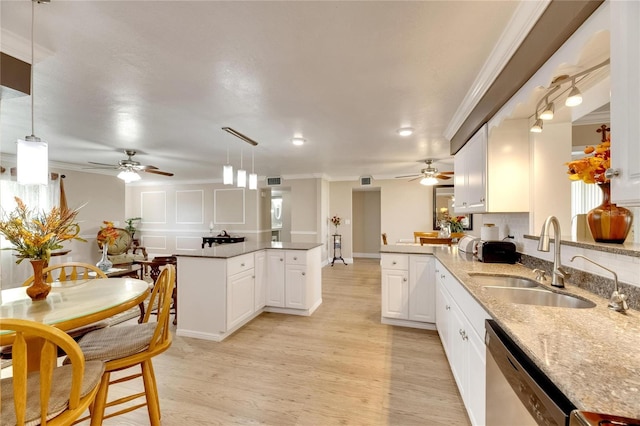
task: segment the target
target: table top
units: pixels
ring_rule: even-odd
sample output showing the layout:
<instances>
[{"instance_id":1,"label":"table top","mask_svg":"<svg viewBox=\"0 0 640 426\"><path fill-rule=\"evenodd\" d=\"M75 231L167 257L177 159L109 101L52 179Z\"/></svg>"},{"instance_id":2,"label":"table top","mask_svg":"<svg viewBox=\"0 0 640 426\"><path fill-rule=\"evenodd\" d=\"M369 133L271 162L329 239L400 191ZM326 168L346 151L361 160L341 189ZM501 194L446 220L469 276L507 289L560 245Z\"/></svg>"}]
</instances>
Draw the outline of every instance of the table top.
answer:
<instances>
[{"instance_id":1,"label":"table top","mask_svg":"<svg viewBox=\"0 0 640 426\"><path fill-rule=\"evenodd\" d=\"M53 283L51 291L44 301L32 301L26 293L26 287L18 287L1 291L0 318L16 318L30 320L56 326L64 331L107 318L137 305L145 299L149 291L148 283L142 280L131 278L108 278L71 281L63 283Z\"/></svg>"}]
</instances>

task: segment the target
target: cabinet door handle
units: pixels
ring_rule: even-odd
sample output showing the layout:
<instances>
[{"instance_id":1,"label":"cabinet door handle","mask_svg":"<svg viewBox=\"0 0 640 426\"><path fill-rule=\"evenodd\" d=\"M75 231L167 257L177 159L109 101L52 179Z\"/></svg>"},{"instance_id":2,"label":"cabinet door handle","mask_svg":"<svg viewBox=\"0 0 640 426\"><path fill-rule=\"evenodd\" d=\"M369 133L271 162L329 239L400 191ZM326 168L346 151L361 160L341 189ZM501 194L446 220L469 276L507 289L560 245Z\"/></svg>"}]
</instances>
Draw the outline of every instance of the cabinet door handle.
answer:
<instances>
[{"instance_id":1,"label":"cabinet door handle","mask_svg":"<svg viewBox=\"0 0 640 426\"><path fill-rule=\"evenodd\" d=\"M434 271L437 273L439 273L439 270L437 269Z\"/></svg>"},{"instance_id":2,"label":"cabinet door handle","mask_svg":"<svg viewBox=\"0 0 640 426\"><path fill-rule=\"evenodd\" d=\"M483 196L481 199L480 197L480 202L485 202L485 198Z\"/></svg>"},{"instance_id":3,"label":"cabinet door handle","mask_svg":"<svg viewBox=\"0 0 640 426\"><path fill-rule=\"evenodd\" d=\"M604 175L606 179L611 179L620 175L620 173L619 169L616 169L610 168L606 170Z\"/></svg>"},{"instance_id":4,"label":"cabinet door handle","mask_svg":"<svg viewBox=\"0 0 640 426\"><path fill-rule=\"evenodd\" d=\"M443 274L441 274L440 277L441 279L445 279L445 275Z\"/></svg>"},{"instance_id":5,"label":"cabinet door handle","mask_svg":"<svg viewBox=\"0 0 640 426\"><path fill-rule=\"evenodd\" d=\"M462 337L463 333L463 329L459 329L459 333Z\"/></svg>"},{"instance_id":6,"label":"cabinet door handle","mask_svg":"<svg viewBox=\"0 0 640 426\"><path fill-rule=\"evenodd\" d=\"M450 310L451 309L450 305L446 305L445 308L445 310Z\"/></svg>"}]
</instances>

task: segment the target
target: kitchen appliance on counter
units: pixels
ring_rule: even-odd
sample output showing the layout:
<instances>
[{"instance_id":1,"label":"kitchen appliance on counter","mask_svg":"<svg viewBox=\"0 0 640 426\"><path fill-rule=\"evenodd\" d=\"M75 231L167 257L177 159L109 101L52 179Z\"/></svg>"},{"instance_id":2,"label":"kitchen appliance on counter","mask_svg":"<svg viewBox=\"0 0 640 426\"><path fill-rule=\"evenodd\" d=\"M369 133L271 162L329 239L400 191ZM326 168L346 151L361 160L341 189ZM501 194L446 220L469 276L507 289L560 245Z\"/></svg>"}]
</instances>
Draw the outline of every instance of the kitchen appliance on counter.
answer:
<instances>
[{"instance_id":1,"label":"kitchen appliance on counter","mask_svg":"<svg viewBox=\"0 0 640 426\"><path fill-rule=\"evenodd\" d=\"M479 241L477 252L478 260L487 263L506 263L513 264L517 261L519 256L516 250L515 243L506 241Z\"/></svg>"},{"instance_id":2,"label":"kitchen appliance on counter","mask_svg":"<svg viewBox=\"0 0 640 426\"><path fill-rule=\"evenodd\" d=\"M465 253L477 254L477 245L480 241L480 239L469 235L466 235L459 239L458 246L458 250Z\"/></svg>"},{"instance_id":3,"label":"kitchen appliance on counter","mask_svg":"<svg viewBox=\"0 0 640 426\"><path fill-rule=\"evenodd\" d=\"M487 349L486 366L486 426L493 426L516 425L520 426L551 425L564 426L568 425L571 414L576 408L566 397L493 320L486 320L485 325L486 330L485 341Z\"/></svg>"}]
</instances>

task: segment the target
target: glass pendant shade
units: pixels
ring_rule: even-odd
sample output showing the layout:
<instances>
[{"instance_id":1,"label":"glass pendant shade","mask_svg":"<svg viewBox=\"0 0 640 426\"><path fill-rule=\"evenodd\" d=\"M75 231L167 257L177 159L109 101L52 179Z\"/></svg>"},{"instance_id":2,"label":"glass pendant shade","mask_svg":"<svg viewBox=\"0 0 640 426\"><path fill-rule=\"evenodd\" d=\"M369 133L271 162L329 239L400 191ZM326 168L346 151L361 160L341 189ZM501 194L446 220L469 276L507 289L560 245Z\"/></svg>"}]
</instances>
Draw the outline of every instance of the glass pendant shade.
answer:
<instances>
[{"instance_id":1,"label":"glass pendant shade","mask_svg":"<svg viewBox=\"0 0 640 426\"><path fill-rule=\"evenodd\" d=\"M34 136L29 136L24 140L17 140L17 180L19 184L32 184L47 185L49 176L48 167L48 147L47 143Z\"/></svg>"},{"instance_id":2,"label":"glass pendant shade","mask_svg":"<svg viewBox=\"0 0 640 426\"><path fill-rule=\"evenodd\" d=\"M140 180L141 178L139 174L132 170L122 170L118 175L117 177L125 181L125 183L129 183Z\"/></svg>"},{"instance_id":3,"label":"glass pendant shade","mask_svg":"<svg viewBox=\"0 0 640 426\"><path fill-rule=\"evenodd\" d=\"M226 164L223 168L223 184L228 185L232 185L233 183L233 168L230 164Z\"/></svg>"},{"instance_id":4,"label":"glass pendant shade","mask_svg":"<svg viewBox=\"0 0 640 426\"><path fill-rule=\"evenodd\" d=\"M246 170L239 169L237 172L237 187L245 188L247 183L247 175Z\"/></svg>"},{"instance_id":5,"label":"glass pendant shade","mask_svg":"<svg viewBox=\"0 0 640 426\"><path fill-rule=\"evenodd\" d=\"M256 190L257 188L257 174L253 173L249 174L249 189L252 190Z\"/></svg>"},{"instance_id":6,"label":"glass pendant shade","mask_svg":"<svg viewBox=\"0 0 640 426\"><path fill-rule=\"evenodd\" d=\"M438 182L437 178L436 178L432 176L428 176L430 177L425 177L419 181L421 185L430 186L436 185Z\"/></svg>"},{"instance_id":7,"label":"glass pendant shade","mask_svg":"<svg viewBox=\"0 0 640 426\"><path fill-rule=\"evenodd\" d=\"M552 101L549 105L548 103L546 107L544 110L540 115L540 119L545 120L552 120L554 117L554 104Z\"/></svg>"},{"instance_id":8,"label":"glass pendant shade","mask_svg":"<svg viewBox=\"0 0 640 426\"><path fill-rule=\"evenodd\" d=\"M531 127L530 132L533 133L541 133L542 131L543 124L541 119L537 119L533 126Z\"/></svg>"},{"instance_id":9,"label":"glass pendant shade","mask_svg":"<svg viewBox=\"0 0 640 426\"><path fill-rule=\"evenodd\" d=\"M571 107L576 106L581 104L583 99L582 98L581 92L576 88L578 87L573 86L565 102L565 105Z\"/></svg>"}]
</instances>

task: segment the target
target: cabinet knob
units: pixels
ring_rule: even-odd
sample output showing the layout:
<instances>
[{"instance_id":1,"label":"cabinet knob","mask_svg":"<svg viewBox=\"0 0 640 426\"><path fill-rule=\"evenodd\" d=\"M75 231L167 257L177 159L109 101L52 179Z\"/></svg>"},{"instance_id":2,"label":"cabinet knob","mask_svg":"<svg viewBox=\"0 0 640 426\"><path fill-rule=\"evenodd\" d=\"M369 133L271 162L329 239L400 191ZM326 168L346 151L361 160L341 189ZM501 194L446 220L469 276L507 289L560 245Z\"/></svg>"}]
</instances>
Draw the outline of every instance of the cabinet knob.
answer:
<instances>
[{"instance_id":1,"label":"cabinet knob","mask_svg":"<svg viewBox=\"0 0 640 426\"><path fill-rule=\"evenodd\" d=\"M245 265L245 263L241 263L241 267L244 267Z\"/></svg>"},{"instance_id":2,"label":"cabinet knob","mask_svg":"<svg viewBox=\"0 0 640 426\"><path fill-rule=\"evenodd\" d=\"M398 263L396 261L392 261L392 265L396 265Z\"/></svg>"},{"instance_id":3,"label":"cabinet knob","mask_svg":"<svg viewBox=\"0 0 640 426\"><path fill-rule=\"evenodd\" d=\"M450 305L446 305L445 308L445 310L450 310L451 309Z\"/></svg>"},{"instance_id":4,"label":"cabinet knob","mask_svg":"<svg viewBox=\"0 0 640 426\"><path fill-rule=\"evenodd\" d=\"M407 278L403 278L403 282L406 282L407 280Z\"/></svg>"},{"instance_id":5,"label":"cabinet knob","mask_svg":"<svg viewBox=\"0 0 640 426\"><path fill-rule=\"evenodd\" d=\"M445 274L441 274L440 277L441 279L445 279Z\"/></svg>"},{"instance_id":6,"label":"cabinet knob","mask_svg":"<svg viewBox=\"0 0 640 426\"><path fill-rule=\"evenodd\" d=\"M437 269L434 270L436 271L434 272L439 273L439 270Z\"/></svg>"},{"instance_id":7,"label":"cabinet knob","mask_svg":"<svg viewBox=\"0 0 640 426\"><path fill-rule=\"evenodd\" d=\"M464 202L462 203L464 207L465 206L467 205L467 202Z\"/></svg>"},{"instance_id":8,"label":"cabinet knob","mask_svg":"<svg viewBox=\"0 0 640 426\"><path fill-rule=\"evenodd\" d=\"M463 329L459 329L459 333L462 337L463 333Z\"/></svg>"},{"instance_id":9,"label":"cabinet knob","mask_svg":"<svg viewBox=\"0 0 640 426\"><path fill-rule=\"evenodd\" d=\"M614 177L616 177L620 175L620 171L621 170L617 169L610 168L606 170L604 176L606 177L604 178L610 179Z\"/></svg>"},{"instance_id":10,"label":"cabinet knob","mask_svg":"<svg viewBox=\"0 0 640 426\"><path fill-rule=\"evenodd\" d=\"M302 272L302 276L305 276L307 274L304 272Z\"/></svg>"},{"instance_id":11,"label":"cabinet knob","mask_svg":"<svg viewBox=\"0 0 640 426\"><path fill-rule=\"evenodd\" d=\"M485 198L483 196L481 199L480 197L480 202L484 202L483 203L485 202Z\"/></svg>"},{"instance_id":12,"label":"cabinet knob","mask_svg":"<svg viewBox=\"0 0 640 426\"><path fill-rule=\"evenodd\" d=\"M283 260L283 258L280 258L281 263Z\"/></svg>"}]
</instances>

